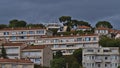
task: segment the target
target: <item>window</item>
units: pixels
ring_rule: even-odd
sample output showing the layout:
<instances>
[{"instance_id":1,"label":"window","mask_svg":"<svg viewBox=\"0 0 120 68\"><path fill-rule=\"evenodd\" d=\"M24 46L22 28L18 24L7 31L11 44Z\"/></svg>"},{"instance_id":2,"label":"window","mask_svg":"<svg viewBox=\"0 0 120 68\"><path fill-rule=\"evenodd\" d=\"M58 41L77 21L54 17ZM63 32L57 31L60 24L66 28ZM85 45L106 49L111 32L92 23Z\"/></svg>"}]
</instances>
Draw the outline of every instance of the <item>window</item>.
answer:
<instances>
[{"instance_id":1,"label":"window","mask_svg":"<svg viewBox=\"0 0 120 68\"><path fill-rule=\"evenodd\" d=\"M26 39L28 37L22 36L18 38L22 39Z\"/></svg>"},{"instance_id":2,"label":"window","mask_svg":"<svg viewBox=\"0 0 120 68\"><path fill-rule=\"evenodd\" d=\"M105 64L105 67L107 67L107 64Z\"/></svg>"},{"instance_id":3,"label":"window","mask_svg":"<svg viewBox=\"0 0 120 68\"><path fill-rule=\"evenodd\" d=\"M89 37L85 37L85 41L90 41L92 39Z\"/></svg>"},{"instance_id":4,"label":"window","mask_svg":"<svg viewBox=\"0 0 120 68\"><path fill-rule=\"evenodd\" d=\"M103 50L103 52L110 52L110 50Z\"/></svg>"},{"instance_id":5,"label":"window","mask_svg":"<svg viewBox=\"0 0 120 68\"><path fill-rule=\"evenodd\" d=\"M39 30L38 32L37 30L37 34L44 34L44 30Z\"/></svg>"},{"instance_id":6,"label":"window","mask_svg":"<svg viewBox=\"0 0 120 68\"><path fill-rule=\"evenodd\" d=\"M4 35L9 35L9 32L4 32Z\"/></svg>"},{"instance_id":7,"label":"window","mask_svg":"<svg viewBox=\"0 0 120 68\"><path fill-rule=\"evenodd\" d=\"M98 66L99 67L101 67L99 63Z\"/></svg>"},{"instance_id":8,"label":"window","mask_svg":"<svg viewBox=\"0 0 120 68\"><path fill-rule=\"evenodd\" d=\"M87 52L93 52L93 50L92 49L88 49Z\"/></svg>"},{"instance_id":9,"label":"window","mask_svg":"<svg viewBox=\"0 0 120 68\"><path fill-rule=\"evenodd\" d=\"M1 67L4 68L5 68L5 64L2 64Z\"/></svg>"},{"instance_id":10,"label":"window","mask_svg":"<svg viewBox=\"0 0 120 68\"><path fill-rule=\"evenodd\" d=\"M82 38L77 38L77 41L82 41Z\"/></svg>"},{"instance_id":11,"label":"window","mask_svg":"<svg viewBox=\"0 0 120 68\"><path fill-rule=\"evenodd\" d=\"M92 56L92 59L94 59L94 56Z\"/></svg>"},{"instance_id":12,"label":"window","mask_svg":"<svg viewBox=\"0 0 120 68\"><path fill-rule=\"evenodd\" d=\"M16 64L12 64L12 68L17 68L17 65Z\"/></svg>"},{"instance_id":13,"label":"window","mask_svg":"<svg viewBox=\"0 0 120 68\"><path fill-rule=\"evenodd\" d=\"M100 50L97 51L100 52Z\"/></svg>"},{"instance_id":14,"label":"window","mask_svg":"<svg viewBox=\"0 0 120 68\"><path fill-rule=\"evenodd\" d=\"M16 32L12 32L12 35L16 35Z\"/></svg>"},{"instance_id":15,"label":"window","mask_svg":"<svg viewBox=\"0 0 120 68\"><path fill-rule=\"evenodd\" d=\"M29 34L34 34L34 31L29 31Z\"/></svg>"},{"instance_id":16,"label":"window","mask_svg":"<svg viewBox=\"0 0 120 68\"><path fill-rule=\"evenodd\" d=\"M16 38L17 37L13 36L12 35L11 40L16 40Z\"/></svg>"},{"instance_id":17,"label":"window","mask_svg":"<svg viewBox=\"0 0 120 68\"><path fill-rule=\"evenodd\" d=\"M40 64L40 60L41 59L37 58L35 59L35 63L36 63Z\"/></svg>"},{"instance_id":18,"label":"window","mask_svg":"<svg viewBox=\"0 0 120 68\"><path fill-rule=\"evenodd\" d=\"M109 57L105 57L105 60L109 59L107 58Z\"/></svg>"},{"instance_id":19,"label":"window","mask_svg":"<svg viewBox=\"0 0 120 68\"><path fill-rule=\"evenodd\" d=\"M20 34L27 34L27 32L25 31L21 31Z\"/></svg>"},{"instance_id":20,"label":"window","mask_svg":"<svg viewBox=\"0 0 120 68\"><path fill-rule=\"evenodd\" d=\"M96 41L96 37L93 37L93 41Z\"/></svg>"}]
</instances>

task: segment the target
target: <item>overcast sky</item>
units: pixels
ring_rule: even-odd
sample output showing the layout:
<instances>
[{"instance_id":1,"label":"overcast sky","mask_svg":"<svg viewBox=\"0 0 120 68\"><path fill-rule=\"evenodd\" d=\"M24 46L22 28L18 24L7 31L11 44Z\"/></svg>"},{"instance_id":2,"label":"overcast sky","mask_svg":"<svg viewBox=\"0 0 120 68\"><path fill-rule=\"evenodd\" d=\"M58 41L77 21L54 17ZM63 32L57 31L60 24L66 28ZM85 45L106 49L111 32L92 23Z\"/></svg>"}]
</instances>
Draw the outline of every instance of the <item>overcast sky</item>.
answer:
<instances>
[{"instance_id":1,"label":"overcast sky","mask_svg":"<svg viewBox=\"0 0 120 68\"><path fill-rule=\"evenodd\" d=\"M65 15L70 16L74 19L88 21L90 24L95 25L96 22L99 21L105 20L111 22L111 23L115 28L119 28L120 29L119 25L120 21L120 4L120 0L0 0L0 24L9 23L9 21L13 19L24 20L28 23L44 23L57 22L59 17Z\"/></svg>"}]
</instances>

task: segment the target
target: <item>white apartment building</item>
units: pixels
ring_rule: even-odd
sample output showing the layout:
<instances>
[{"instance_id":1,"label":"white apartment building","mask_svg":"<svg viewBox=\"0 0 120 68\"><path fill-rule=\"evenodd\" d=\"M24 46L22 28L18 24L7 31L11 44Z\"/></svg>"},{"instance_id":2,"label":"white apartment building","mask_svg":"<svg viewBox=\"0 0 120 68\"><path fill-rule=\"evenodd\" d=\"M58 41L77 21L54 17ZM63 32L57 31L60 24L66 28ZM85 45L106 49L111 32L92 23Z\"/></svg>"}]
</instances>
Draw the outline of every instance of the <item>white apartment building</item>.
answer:
<instances>
[{"instance_id":1,"label":"white apartment building","mask_svg":"<svg viewBox=\"0 0 120 68\"><path fill-rule=\"evenodd\" d=\"M82 59L83 57L82 63L84 68L117 68L120 64L120 55L119 48L117 47L96 47L98 48L92 47L94 48L83 48L83 54Z\"/></svg>"},{"instance_id":2,"label":"white apartment building","mask_svg":"<svg viewBox=\"0 0 120 68\"><path fill-rule=\"evenodd\" d=\"M51 46L51 48L53 51L54 52L58 51L56 50L61 50L63 53L63 55L69 55L73 53L75 49L86 47L98 47L99 36L97 35L91 35L85 34L87 35L79 35L73 36L75 35L67 36L48 36L40 38L37 40L36 41L34 45L48 45L50 48Z\"/></svg>"},{"instance_id":3,"label":"white apartment building","mask_svg":"<svg viewBox=\"0 0 120 68\"><path fill-rule=\"evenodd\" d=\"M106 35L110 33L109 30L111 29L108 28L100 27L95 29L95 34L102 35Z\"/></svg>"},{"instance_id":4,"label":"white apartment building","mask_svg":"<svg viewBox=\"0 0 120 68\"><path fill-rule=\"evenodd\" d=\"M52 29L59 29L62 25L59 23L48 23L46 26L46 28L47 30Z\"/></svg>"},{"instance_id":5,"label":"white apartment building","mask_svg":"<svg viewBox=\"0 0 120 68\"><path fill-rule=\"evenodd\" d=\"M5 41L12 42L25 42L29 44L33 44L37 38L40 38L40 36L47 35L48 35L52 36L52 32L47 30L44 28L4 28L6 29L1 29L0 32L0 39L7 40Z\"/></svg>"},{"instance_id":6,"label":"white apartment building","mask_svg":"<svg viewBox=\"0 0 120 68\"><path fill-rule=\"evenodd\" d=\"M16 58L20 59L21 57L21 49L27 46L25 43L4 43L3 45L6 51L7 57L11 59L15 59ZM0 53L1 55L1 50L2 46L0 44Z\"/></svg>"},{"instance_id":7,"label":"white apartment building","mask_svg":"<svg viewBox=\"0 0 120 68\"><path fill-rule=\"evenodd\" d=\"M36 64L42 65L43 66L50 67L50 61L52 60L53 56L52 50L48 47L40 45L41 46L37 45L38 46L33 45L35 46L28 46L23 49L22 50L21 54L22 52L22 58L28 58L33 62Z\"/></svg>"}]
</instances>

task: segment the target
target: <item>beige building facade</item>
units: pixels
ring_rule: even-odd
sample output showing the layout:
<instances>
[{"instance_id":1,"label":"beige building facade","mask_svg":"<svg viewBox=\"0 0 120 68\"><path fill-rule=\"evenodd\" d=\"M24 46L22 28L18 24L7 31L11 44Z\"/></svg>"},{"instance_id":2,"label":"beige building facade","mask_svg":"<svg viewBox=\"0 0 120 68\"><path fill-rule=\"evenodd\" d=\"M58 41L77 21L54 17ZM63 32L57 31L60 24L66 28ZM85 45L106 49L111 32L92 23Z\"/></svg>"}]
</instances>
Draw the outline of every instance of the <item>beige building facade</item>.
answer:
<instances>
[{"instance_id":1,"label":"beige building facade","mask_svg":"<svg viewBox=\"0 0 120 68\"><path fill-rule=\"evenodd\" d=\"M35 45L46 45L50 47L53 51L54 52L59 51L57 50L61 50L63 53L63 55L71 55L74 51L74 50L85 47L98 47L99 36L97 35L91 35L85 34L87 35L80 35L72 36L74 35L68 36L54 36L54 37L52 36L48 36L40 38L37 40L36 41L34 44Z\"/></svg>"},{"instance_id":2,"label":"beige building facade","mask_svg":"<svg viewBox=\"0 0 120 68\"><path fill-rule=\"evenodd\" d=\"M82 56L83 60L82 59L83 67L85 68L117 68L120 64L120 55L119 48L117 47L96 47L98 48L92 47L94 48L83 48L83 58Z\"/></svg>"},{"instance_id":3,"label":"beige building facade","mask_svg":"<svg viewBox=\"0 0 120 68\"><path fill-rule=\"evenodd\" d=\"M33 45L35 46L28 46L23 49L22 50L21 54L22 52L22 58L28 58L33 62L36 64L43 66L50 67L50 61L52 60L53 56L52 50L48 47L41 45L35 45L37 46Z\"/></svg>"},{"instance_id":4,"label":"beige building facade","mask_svg":"<svg viewBox=\"0 0 120 68\"><path fill-rule=\"evenodd\" d=\"M24 42L28 44L33 44L37 38L39 38L44 35L48 35L52 36L52 32L47 30L44 28L4 28L6 29L1 29L0 32L0 39L4 40L8 42Z\"/></svg>"}]
</instances>

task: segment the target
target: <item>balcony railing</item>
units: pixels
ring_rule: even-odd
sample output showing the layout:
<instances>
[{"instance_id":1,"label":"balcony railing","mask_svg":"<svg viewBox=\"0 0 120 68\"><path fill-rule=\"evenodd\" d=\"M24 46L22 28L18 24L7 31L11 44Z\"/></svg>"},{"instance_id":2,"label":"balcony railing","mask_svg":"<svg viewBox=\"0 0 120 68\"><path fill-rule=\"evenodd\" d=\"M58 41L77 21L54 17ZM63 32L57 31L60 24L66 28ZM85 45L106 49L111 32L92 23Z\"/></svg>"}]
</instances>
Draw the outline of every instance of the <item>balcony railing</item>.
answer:
<instances>
[{"instance_id":1,"label":"balcony railing","mask_svg":"<svg viewBox=\"0 0 120 68\"><path fill-rule=\"evenodd\" d=\"M102 60L100 59L95 59L95 62L98 63L102 62Z\"/></svg>"},{"instance_id":2,"label":"balcony railing","mask_svg":"<svg viewBox=\"0 0 120 68\"><path fill-rule=\"evenodd\" d=\"M40 44L38 45L50 44L69 44L73 43L71 44L83 43L94 43L99 42L97 40L95 41L74 41L70 42L72 41L68 42L41 42L35 43L35 45Z\"/></svg>"}]
</instances>

